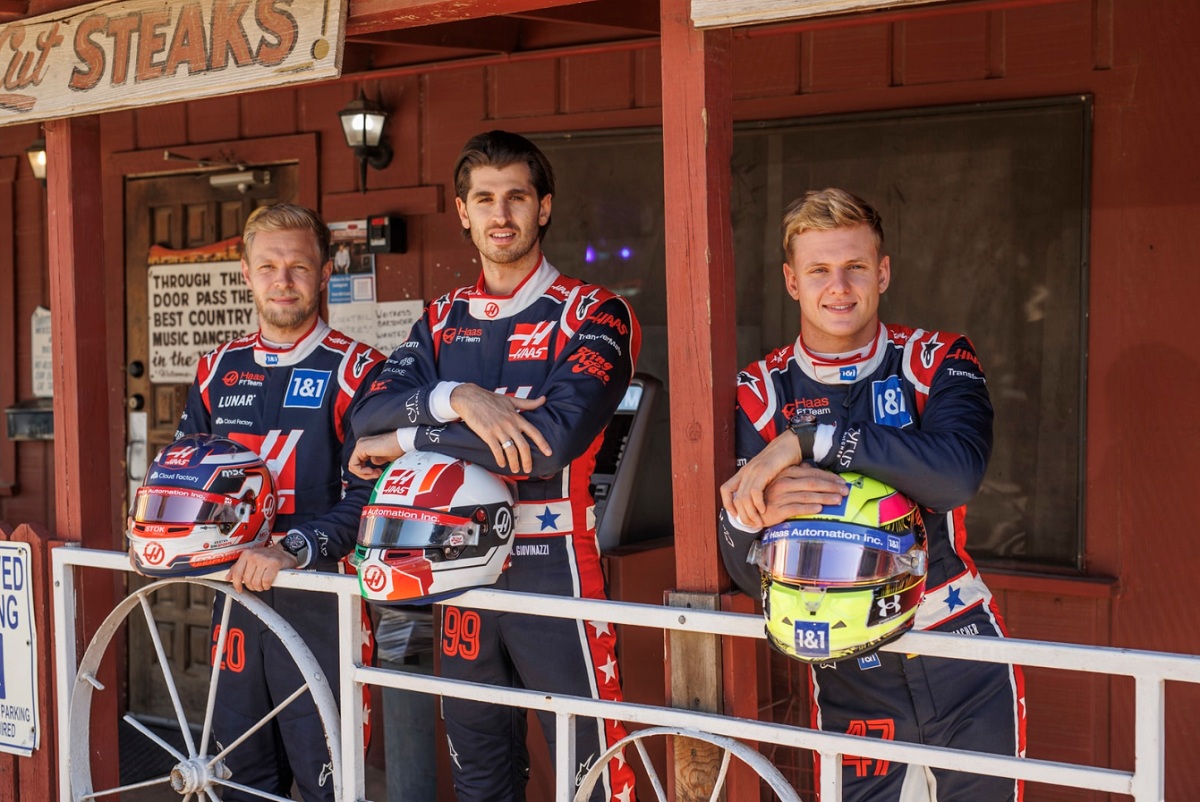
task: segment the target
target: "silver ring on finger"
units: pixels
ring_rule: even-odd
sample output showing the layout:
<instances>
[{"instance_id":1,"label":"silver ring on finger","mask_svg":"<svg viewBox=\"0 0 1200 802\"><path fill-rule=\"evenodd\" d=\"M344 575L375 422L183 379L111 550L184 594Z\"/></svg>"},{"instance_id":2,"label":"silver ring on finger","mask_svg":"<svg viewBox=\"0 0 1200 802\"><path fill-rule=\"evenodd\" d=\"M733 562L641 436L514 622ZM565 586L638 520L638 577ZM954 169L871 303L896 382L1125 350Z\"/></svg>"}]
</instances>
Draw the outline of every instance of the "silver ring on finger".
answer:
<instances>
[{"instance_id":1,"label":"silver ring on finger","mask_svg":"<svg viewBox=\"0 0 1200 802\"><path fill-rule=\"evenodd\" d=\"M511 438L502 443L502 449L506 449L513 446L514 442Z\"/></svg>"}]
</instances>

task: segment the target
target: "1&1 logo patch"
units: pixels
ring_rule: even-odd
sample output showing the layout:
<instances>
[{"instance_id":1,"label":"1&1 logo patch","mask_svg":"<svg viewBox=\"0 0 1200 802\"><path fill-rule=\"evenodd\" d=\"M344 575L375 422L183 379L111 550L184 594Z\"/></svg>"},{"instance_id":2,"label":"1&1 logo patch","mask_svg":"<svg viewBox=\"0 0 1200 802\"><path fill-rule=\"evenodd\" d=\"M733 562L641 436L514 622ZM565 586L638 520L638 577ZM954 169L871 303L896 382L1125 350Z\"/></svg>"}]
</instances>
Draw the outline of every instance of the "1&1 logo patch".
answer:
<instances>
[{"instance_id":1,"label":"1&1 logo patch","mask_svg":"<svg viewBox=\"0 0 1200 802\"><path fill-rule=\"evenodd\" d=\"M331 372L297 368L292 371L283 406L290 408L320 408L329 383Z\"/></svg>"},{"instance_id":2,"label":"1&1 logo patch","mask_svg":"<svg viewBox=\"0 0 1200 802\"><path fill-rule=\"evenodd\" d=\"M913 424L913 419L908 408L900 377L896 376L889 376L886 380L872 382L873 415L875 423L900 428L906 427Z\"/></svg>"}]
</instances>

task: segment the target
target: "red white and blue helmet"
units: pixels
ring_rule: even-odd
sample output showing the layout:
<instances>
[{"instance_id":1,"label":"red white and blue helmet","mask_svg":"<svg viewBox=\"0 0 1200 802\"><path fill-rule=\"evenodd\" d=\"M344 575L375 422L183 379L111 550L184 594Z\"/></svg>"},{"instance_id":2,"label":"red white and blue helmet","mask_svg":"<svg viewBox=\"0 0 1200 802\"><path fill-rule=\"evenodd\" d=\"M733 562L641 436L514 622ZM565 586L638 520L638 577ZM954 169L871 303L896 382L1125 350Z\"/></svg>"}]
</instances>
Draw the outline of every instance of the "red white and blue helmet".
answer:
<instances>
[{"instance_id":1,"label":"red white and blue helmet","mask_svg":"<svg viewBox=\"0 0 1200 802\"><path fill-rule=\"evenodd\" d=\"M513 495L507 482L480 466L432 452L410 452L395 460L378 480L369 503L363 508L356 549L352 561L356 567L362 595L368 601L385 604L409 604L440 600L471 588L495 584L510 562L514 537Z\"/></svg>"},{"instance_id":2,"label":"red white and blue helmet","mask_svg":"<svg viewBox=\"0 0 1200 802\"><path fill-rule=\"evenodd\" d=\"M165 577L199 574L235 561L243 550L267 544L276 512L276 494L273 479L262 459L250 449L227 438L204 434L192 434L175 441L158 453L135 497L130 516L129 540L135 567L145 575Z\"/></svg>"}]
</instances>

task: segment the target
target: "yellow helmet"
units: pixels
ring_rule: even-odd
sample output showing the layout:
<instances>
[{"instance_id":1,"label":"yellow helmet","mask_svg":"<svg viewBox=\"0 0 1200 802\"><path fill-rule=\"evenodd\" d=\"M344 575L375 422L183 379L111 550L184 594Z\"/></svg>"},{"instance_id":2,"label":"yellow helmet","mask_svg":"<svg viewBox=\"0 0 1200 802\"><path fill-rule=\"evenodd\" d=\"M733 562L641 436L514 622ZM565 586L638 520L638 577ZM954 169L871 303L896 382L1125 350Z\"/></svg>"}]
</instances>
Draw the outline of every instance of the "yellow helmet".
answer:
<instances>
[{"instance_id":1,"label":"yellow helmet","mask_svg":"<svg viewBox=\"0 0 1200 802\"><path fill-rule=\"evenodd\" d=\"M888 485L849 471L839 475L851 489L840 505L824 507L819 513L786 521L765 530L747 558L762 570L764 611L767 637L772 646L795 659L811 663L830 662L863 655L896 638L911 627L924 593L928 557L925 532L918 505Z\"/></svg>"}]
</instances>

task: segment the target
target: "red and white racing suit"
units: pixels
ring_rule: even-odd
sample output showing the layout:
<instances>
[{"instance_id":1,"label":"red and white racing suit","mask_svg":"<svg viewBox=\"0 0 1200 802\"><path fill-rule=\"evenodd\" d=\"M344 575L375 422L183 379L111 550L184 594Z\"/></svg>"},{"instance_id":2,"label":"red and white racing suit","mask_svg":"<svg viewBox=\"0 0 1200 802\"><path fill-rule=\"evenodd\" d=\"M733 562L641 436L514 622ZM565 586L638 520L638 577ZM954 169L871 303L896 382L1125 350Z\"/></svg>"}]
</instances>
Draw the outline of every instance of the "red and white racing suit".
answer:
<instances>
[{"instance_id":1,"label":"red and white racing suit","mask_svg":"<svg viewBox=\"0 0 1200 802\"><path fill-rule=\"evenodd\" d=\"M399 428L405 449L432 450L484 466L517 481L516 539L512 562L496 588L561 596L605 598L589 483L604 431L630 383L640 342L639 326L626 300L603 288L561 275L544 259L509 296L488 296L481 281L432 301L406 341L392 354L353 418L355 429L365 435ZM442 620L441 669L443 676L569 695L617 700L621 698L613 627L606 623L500 613L445 606ZM458 802L522 800L528 775L525 711L448 698L443 702ZM517 476L497 467L490 449L449 409L449 394L459 381L523 398L547 397L543 407L522 414L547 440L554 453L548 458L533 447L533 474ZM576 722L576 782L625 729L617 722L583 718ZM632 800L635 778L622 758L613 758L592 800ZM553 754L556 749L554 715L541 713L541 724Z\"/></svg>"},{"instance_id":2,"label":"red and white racing suit","mask_svg":"<svg viewBox=\"0 0 1200 802\"><path fill-rule=\"evenodd\" d=\"M992 411L984 375L970 341L960 335L883 325L869 347L844 359L824 359L807 351L799 340L738 373L736 448L739 467L787 429L788 419L798 411L817 415L818 427L813 459L821 468L861 473L895 487L921 505L928 536L929 564L925 597L917 612L915 628L984 637L1004 637L1003 624L995 602L966 551L965 505L982 482L992 447ZM860 658L821 665L811 670L815 725L824 730L1010 755L1025 754L1024 687L1020 667L877 652ZM1022 798L1020 781L916 767L846 755L843 761L843 799L847 802L1003 802ZM725 565L741 590L757 598L762 591L759 570L745 561L750 545L760 535L722 513L719 539Z\"/></svg>"}]
</instances>

